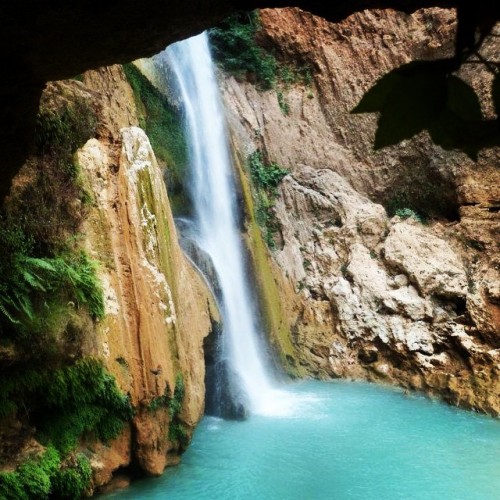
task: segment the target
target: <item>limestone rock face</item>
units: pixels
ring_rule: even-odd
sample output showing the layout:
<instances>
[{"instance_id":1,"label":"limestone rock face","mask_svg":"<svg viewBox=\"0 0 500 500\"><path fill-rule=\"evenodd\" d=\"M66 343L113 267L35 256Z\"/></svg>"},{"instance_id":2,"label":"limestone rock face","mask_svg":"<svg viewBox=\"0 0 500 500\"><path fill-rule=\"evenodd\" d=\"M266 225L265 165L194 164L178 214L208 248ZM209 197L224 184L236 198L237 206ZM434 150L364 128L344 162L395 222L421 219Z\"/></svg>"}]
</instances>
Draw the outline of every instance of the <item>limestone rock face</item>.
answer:
<instances>
[{"instance_id":1,"label":"limestone rock face","mask_svg":"<svg viewBox=\"0 0 500 500\"><path fill-rule=\"evenodd\" d=\"M138 125L137 112L133 93L131 88L120 65L114 65L96 69L85 72L82 76L83 83L85 88L93 92L96 96L100 103L100 119L102 126L103 136L119 140L122 128L134 126Z\"/></svg>"},{"instance_id":2,"label":"limestone rock face","mask_svg":"<svg viewBox=\"0 0 500 500\"><path fill-rule=\"evenodd\" d=\"M81 201L81 190L75 191L79 198L70 201L70 209L79 213L60 230L60 239L74 238L98 264L98 274L104 291L105 317L94 325L88 317L84 340L74 353L68 349L63 353L71 359L90 356L101 359L124 393L128 394L135 410L134 419L113 442L107 444L88 442L82 444L93 468L93 485L95 490L111 482L124 482L113 477L114 472L132 464L150 475L160 475L166 466L178 462L183 443L168 438L171 420L164 396L174 394L177 380L182 379L184 388L181 413L175 416L176 424L182 426L187 442L204 411L205 375L203 340L211 331L212 321L219 319L215 303L204 281L181 251L162 175L148 138L143 130L139 128L132 91L120 67L110 67L87 73L82 82L68 81L49 84L45 94L46 106L83 101L95 112L98 123L96 133L75 154L73 160L86 201ZM44 156L28 162L16 178L11 196L14 201L23 191L34 192L35 169L43 167ZM32 196L34 211L40 197ZM68 198L73 191L57 193ZM69 209L63 216L68 218L72 213Z\"/></svg>"},{"instance_id":3,"label":"limestone rock face","mask_svg":"<svg viewBox=\"0 0 500 500\"><path fill-rule=\"evenodd\" d=\"M408 275L422 293L426 295L449 296L465 296L467 280L463 264L447 242L428 234L423 228L416 225L409 227L405 224L399 224L392 227L385 243L385 257L388 264Z\"/></svg>"},{"instance_id":4,"label":"limestone rock face","mask_svg":"<svg viewBox=\"0 0 500 500\"><path fill-rule=\"evenodd\" d=\"M211 319L215 312L209 310L211 299L201 278L183 256L179 247L162 175L147 137L141 128L131 127L122 129L120 143L107 144L92 138L78 153L78 162L87 174L96 203L86 223L85 231L89 253L102 262L101 279L105 286L106 317L99 326L100 344L99 353L117 379L122 389L130 394L133 403L139 410L134 420L134 455L142 469L151 474L160 474L170 460L169 453L175 455L174 444L168 441L169 416L165 409L153 412L147 408L153 399L163 395L167 389L173 394L176 376L182 374L186 390L182 419L188 431L192 431L202 414L204 406L204 364L202 344L211 327Z\"/></svg>"},{"instance_id":5,"label":"limestone rock face","mask_svg":"<svg viewBox=\"0 0 500 500\"><path fill-rule=\"evenodd\" d=\"M498 395L500 351L480 337L480 331L467 317L464 300L474 295L469 292L466 271L459 252L452 247L460 240L440 224L425 226L413 219L387 218L383 208L360 195L340 176L330 170L320 170L298 165L293 173L284 179L275 213L282 227L283 248L273 254L285 274L295 283L303 302L303 315L298 317L295 325L301 361L310 371L323 377L330 376L362 378L392 381L402 385L440 395L451 402L497 414L500 410Z\"/></svg>"},{"instance_id":6,"label":"limestone rock face","mask_svg":"<svg viewBox=\"0 0 500 500\"><path fill-rule=\"evenodd\" d=\"M453 13L438 9L423 10L409 16L387 11L362 12L334 25L297 9L263 10L261 41L286 63L309 67L313 78L309 84L297 84L281 89L290 109L288 115L281 111L275 91L260 92L250 83L223 76L224 98L233 135L241 155L245 157L257 149L291 172L282 182L274 211L279 228L273 258L281 270L282 280L295 289L294 306L287 312L298 365L317 378L348 377L390 382L438 396L454 404L494 414L500 414L499 234L500 179L498 150L483 150L476 165L461 153L445 152L432 144L425 134L378 152L372 150L376 116L349 114L366 90L383 74L412 59L447 56L450 50L450 32L456 28ZM413 218L388 217L383 205L403 192L411 192L435 216L425 225ZM490 76L476 68L473 72L464 69L461 76L479 90ZM485 47L491 53L499 48Z\"/></svg>"}]
</instances>

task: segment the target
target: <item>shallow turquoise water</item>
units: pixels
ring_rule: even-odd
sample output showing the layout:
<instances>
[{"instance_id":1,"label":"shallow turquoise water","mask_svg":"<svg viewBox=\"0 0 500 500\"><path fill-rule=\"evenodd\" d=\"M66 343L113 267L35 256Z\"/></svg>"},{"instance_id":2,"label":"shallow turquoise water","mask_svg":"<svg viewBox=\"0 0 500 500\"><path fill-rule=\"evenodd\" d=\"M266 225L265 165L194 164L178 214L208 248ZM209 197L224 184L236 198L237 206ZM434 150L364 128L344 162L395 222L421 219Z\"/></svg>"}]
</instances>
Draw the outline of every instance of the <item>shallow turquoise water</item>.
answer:
<instances>
[{"instance_id":1,"label":"shallow turquoise water","mask_svg":"<svg viewBox=\"0 0 500 500\"><path fill-rule=\"evenodd\" d=\"M139 481L126 490L104 497L108 499L163 499L216 500L257 499L261 500L352 499L452 499L467 500L500 499L500 421L453 408L420 396L406 396L400 391L368 384L343 382L303 382L288 387L297 399L294 414L284 417L267 417L255 416L244 422L230 422L208 417L202 421L180 466L168 469L162 478Z\"/></svg>"}]
</instances>

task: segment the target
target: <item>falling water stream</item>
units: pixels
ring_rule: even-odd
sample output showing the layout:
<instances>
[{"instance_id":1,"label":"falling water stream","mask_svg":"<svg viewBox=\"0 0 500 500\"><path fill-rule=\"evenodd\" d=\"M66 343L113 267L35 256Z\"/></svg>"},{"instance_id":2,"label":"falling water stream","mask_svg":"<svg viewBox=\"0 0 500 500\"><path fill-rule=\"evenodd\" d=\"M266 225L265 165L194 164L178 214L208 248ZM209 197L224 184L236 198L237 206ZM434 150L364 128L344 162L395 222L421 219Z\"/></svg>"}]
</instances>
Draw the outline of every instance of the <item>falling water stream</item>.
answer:
<instances>
[{"instance_id":1,"label":"falling water stream","mask_svg":"<svg viewBox=\"0 0 500 500\"><path fill-rule=\"evenodd\" d=\"M194 222L197 245L209 256L216 271L224 326L221 356L227 361L237 391L249 408L252 417L241 423L213 417L204 417L179 467L169 468L162 477L135 482L128 490L109 495L115 499L239 500L380 499L491 500L500 499L500 424L498 420L455 409L416 394L406 396L402 391L363 383L335 382L302 382L280 387L273 380L260 339L254 300L248 280L236 212L235 186L222 107L205 34L171 46L165 54L176 76L186 115L191 167L190 187L195 213Z\"/></svg>"},{"instance_id":2,"label":"falling water stream","mask_svg":"<svg viewBox=\"0 0 500 500\"><path fill-rule=\"evenodd\" d=\"M223 341L220 355L227 360L236 397L254 414L275 414L289 411L290 401L285 391L279 391L272 381L265 351L260 340L254 297L246 273L244 251L238 226L235 182L227 136L224 111L221 103L218 86L208 44L208 38L205 33L172 46L165 53L168 64L175 74L185 113L191 177L189 183L195 215L194 224L197 230L197 244L210 258L216 273L221 293L219 297L223 321Z\"/></svg>"}]
</instances>

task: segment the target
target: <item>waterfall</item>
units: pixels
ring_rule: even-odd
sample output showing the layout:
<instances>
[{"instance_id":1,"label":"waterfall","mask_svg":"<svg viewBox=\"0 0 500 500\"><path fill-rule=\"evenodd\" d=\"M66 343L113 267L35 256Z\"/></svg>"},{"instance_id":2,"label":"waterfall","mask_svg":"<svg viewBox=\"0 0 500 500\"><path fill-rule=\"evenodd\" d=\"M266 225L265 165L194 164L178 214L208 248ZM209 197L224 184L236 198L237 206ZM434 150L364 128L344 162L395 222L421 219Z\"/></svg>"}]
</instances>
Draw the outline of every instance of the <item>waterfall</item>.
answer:
<instances>
[{"instance_id":1,"label":"waterfall","mask_svg":"<svg viewBox=\"0 0 500 500\"><path fill-rule=\"evenodd\" d=\"M223 321L222 341L219 355L227 361L229 377L238 398L252 413L265 414L279 414L280 401L266 365L265 351L260 341L255 302L246 272L243 246L237 220L237 209L235 193L235 182L225 123L225 119L214 68L209 49L207 36L205 33L188 40L174 44L165 51L167 62L175 75L184 109L189 150L190 174L189 187L193 205L197 244L211 259L217 278L220 295L219 299Z\"/></svg>"}]
</instances>

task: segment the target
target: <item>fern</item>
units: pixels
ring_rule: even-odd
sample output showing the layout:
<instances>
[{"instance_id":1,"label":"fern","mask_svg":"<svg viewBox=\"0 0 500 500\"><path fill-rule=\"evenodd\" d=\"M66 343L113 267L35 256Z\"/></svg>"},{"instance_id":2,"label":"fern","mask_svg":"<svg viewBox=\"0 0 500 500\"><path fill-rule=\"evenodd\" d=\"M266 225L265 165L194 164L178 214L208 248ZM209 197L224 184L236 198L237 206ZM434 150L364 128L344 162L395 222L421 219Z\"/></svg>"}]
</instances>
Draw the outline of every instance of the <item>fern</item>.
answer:
<instances>
[{"instance_id":1,"label":"fern","mask_svg":"<svg viewBox=\"0 0 500 500\"><path fill-rule=\"evenodd\" d=\"M43 298L42 302L66 295L68 300L74 301L79 306L86 306L94 320L104 317L104 305L102 289L97 274L97 264L83 252L52 257L36 257L32 255L33 247L28 238L17 228L4 220L0 219L0 245L2 249L0 255L0 314L11 324L18 325L28 321L33 321L36 315L35 298Z\"/></svg>"}]
</instances>

